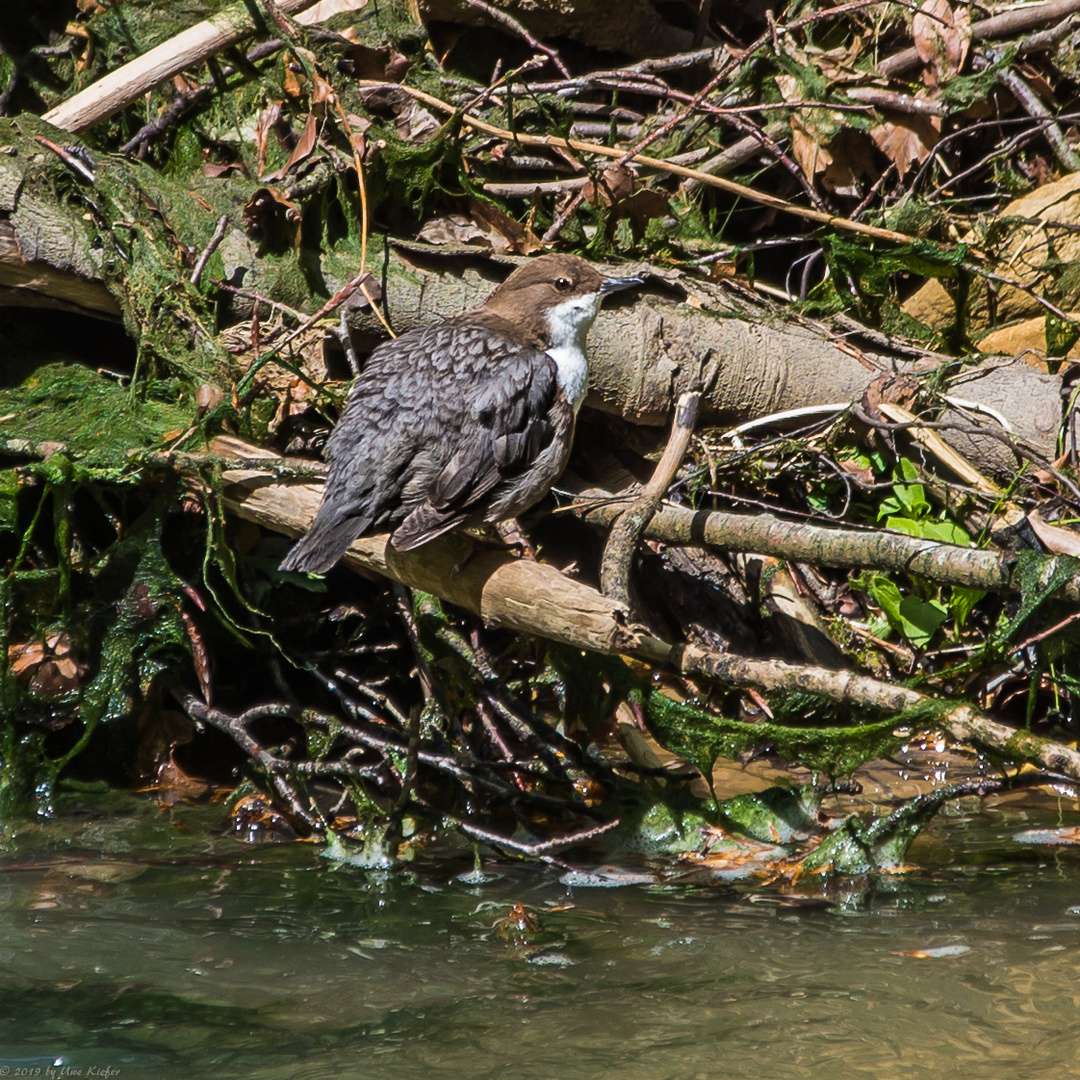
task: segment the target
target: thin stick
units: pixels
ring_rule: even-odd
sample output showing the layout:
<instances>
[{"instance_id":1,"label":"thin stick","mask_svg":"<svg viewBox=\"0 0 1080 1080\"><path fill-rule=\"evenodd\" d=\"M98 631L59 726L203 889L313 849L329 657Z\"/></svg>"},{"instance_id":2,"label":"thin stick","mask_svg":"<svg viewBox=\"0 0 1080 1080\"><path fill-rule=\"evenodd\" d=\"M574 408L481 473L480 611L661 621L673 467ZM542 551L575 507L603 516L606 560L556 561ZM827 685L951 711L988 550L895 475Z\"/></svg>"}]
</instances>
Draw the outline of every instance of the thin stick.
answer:
<instances>
[{"instance_id":1,"label":"thin stick","mask_svg":"<svg viewBox=\"0 0 1080 1080\"><path fill-rule=\"evenodd\" d=\"M825 212L803 207L732 181L668 161L638 154L634 158L639 164L674 175L695 180L778 211L789 213L828 226L899 244L911 244L915 239L908 234L868 225ZM477 130L522 145L560 148L618 159L623 157L627 151L589 142L550 136L537 136L512 132L469 114L461 114L462 121ZM440 99L415 88L393 84L415 98L446 114L455 114L457 110ZM357 85L363 87L380 87L388 84L377 80L358 80Z\"/></svg>"},{"instance_id":2,"label":"thin stick","mask_svg":"<svg viewBox=\"0 0 1080 1080\"><path fill-rule=\"evenodd\" d=\"M361 208L361 250L360 269L357 278L357 286L380 322L392 339L397 336L390 326L388 321L368 291L365 282L368 240L369 236L369 212L364 168L353 131L336 93L333 94L333 102L352 150L354 165L357 171Z\"/></svg>"},{"instance_id":3,"label":"thin stick","mask_svg":"<svg viewBox=\"0 0 1080 1080\"><path fill-rule=\"evenodd\" d=\"M532 48L542 53L548 57L564 77L569 78L570 73L555 50L545 45L537 39L517 20L505 12L496 8L482 0L465 0L466 4L486 14L491 20L522 39Z\"/></svg>"},{"instance_id":4,"label":"thin stick","mask_svg":"<svg viewBox=\"0 0 1080 1080\"><path fill-rule=\"evenodd\" d=\"M86 89L44 114L43 120L73 134L84 131L99 121L115 114L149 91L191 66L204 60L256 31L257 27L246 3L241 2L229 6L211 18L189 28L93 83ZM312 5L315 0L280 0L279 7L283 12L294 13Z\"/></svg>"},{"instance_id":5,"label":"thin stick","mask_svg":"<svg viewBox=\"0 0 1080 1080\"><path fill-rule=\"evenodd\" d=\"M997 78L1013 95L1027 113L1035 119L1045 122L1044 134L1063 168L1070 172L1080 171L1080 156L1067 141L1059 125L1047 108L1020 76L1010 68L1003 68L997 72ZM975 66L977 70L985 70L997 57L998 50L987 50L987 55L975 57Z\"/></svg>"},{"instance_id":6,"label":"thin stick","mask_svg":"<svg viewBox=\"0 0 1080 1080\"><path fill-rule=\"evenodd\" d=\"M629 584L631 565L640 537L655 514L683 459L692 437L701 397L699 391L681 395L676 409L671 434L662 456L641 495L613 524L604 551L601 570L601 590L604 595L630 610Z\"/></svg>"},{"instance_id":7,"label":"thin stick","mask_svg":"<svg viewBox=\"0 0 1080 1080\"><path fill-rule=\"evenodd\" d=\"M224 238L228 223L228 215L223 215L219 220L214 234L199 258L189 279L192 286L197 286L207 263Z\"/></svg>"}]
</instances>

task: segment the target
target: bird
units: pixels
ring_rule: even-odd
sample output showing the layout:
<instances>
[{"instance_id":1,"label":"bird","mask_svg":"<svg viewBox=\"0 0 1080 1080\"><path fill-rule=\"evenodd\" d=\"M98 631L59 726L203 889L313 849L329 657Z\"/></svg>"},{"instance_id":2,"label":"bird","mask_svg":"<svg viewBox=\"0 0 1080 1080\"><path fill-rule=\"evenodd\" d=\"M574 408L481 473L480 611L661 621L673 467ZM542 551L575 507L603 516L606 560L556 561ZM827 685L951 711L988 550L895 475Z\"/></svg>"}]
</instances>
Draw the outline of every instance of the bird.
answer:
<instances>
[{"instance_id":1,"label":"bird","mask_svg":"<svg viewBox=\"0 0 1080 1080\"><path fill-rule=\"evenodd\" d=\"M389 531L391 547L408 552L448 532L512 519L544 498L568 461L576 417L587 390L586 338L605 295L644 283L640 277L606 277L583 258L567 254L544 254L521 265L473 311L409 331L373 350L353 383L342 414L327 443L328 476L320 506L309 531L290 549L280 568L324 574L338 562L354 539Z\"/></svg>"}]
</instances>

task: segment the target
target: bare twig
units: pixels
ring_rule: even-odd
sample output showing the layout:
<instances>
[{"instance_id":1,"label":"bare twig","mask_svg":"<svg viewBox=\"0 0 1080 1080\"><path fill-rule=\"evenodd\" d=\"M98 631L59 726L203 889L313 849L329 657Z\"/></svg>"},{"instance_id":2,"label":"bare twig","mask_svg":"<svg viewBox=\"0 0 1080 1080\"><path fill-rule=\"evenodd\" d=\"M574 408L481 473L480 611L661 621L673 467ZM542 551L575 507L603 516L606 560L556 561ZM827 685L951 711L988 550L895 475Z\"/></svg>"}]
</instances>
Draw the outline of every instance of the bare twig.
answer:
<instances>
[{"instance_id":1,"label":"bare twig","mask_svg":"<svg viewBox=\"0 0 1080 1080\"><path fill-rule=\"evenodd\" d=\"M1043 129L1046 138L1063 168L1070 172L1080 171L1080 156L1066 140L1063 132L1047 108L1018 74L1010 68L1006 67L997 71L997 78L1013 95L1025 111L1031 116L1044 122ZM995 51L988 50L982 55L978 55L972 60L976 69L985 69L1001 58Z\"/></svg>"},{"instance_id":2,"label":"bare twig","mask_svg":"<svg viewBox=\"0 0 1080 1080\"><path fill-rule=\"evenodd\" d=\"M224 238L229 220L228 215L222 215L219 220L215 232L200 256L190 276L189 281L192 286L197 286L207 263Z\"/></svg>"},{"instance_id":3,"label":"bare twig","mask_svg":"<svg viewBox=\"0 0 1080 1080\"><path fill-rule=\"evenodd\" d=\"M701 396L697 391L681 395L676 409L671 434L662 456L643 492L619 517L612 526L604 551L601 570L601 592L625 609L630 610L630 570L639 539L658 509L661 501L682 462L692 437Z\"/></svg>"},{"instance_id":4,"label":"bare twig","mask_svg":"<svg viewBox=\"0 0 1080 1080\"><path fill-rule=\"evenodd\" d=\"M844 94L852 100L861 103L898 112L914 115L943 117L949 115L953 109L944 101L918 97L877 87L851 87L844 90Z\"/></svg>"},{"instance_id":5,"label":"bare twig","mask_svg":"<svg viewBox=\"0 0 1080 1080\"><path fill-rule=\"evenodd\" d=\"M543 235L542 242L546 244L552 243L558 236L584 200L584 190L578 190L572 197Z\"/></svg>"},{"instance_id":6,"label":"bare twig","mask_svg":"<svg viewBox=\"0 0 1080 1080\"><path fill-rule=\"evenodd\" d=\"M187 689L175 688L172 693L186 713L193 719L207 723L229 735L245 752L262 766L277 795L295 817L314 831L322 832L322 825L318 818L302 806L282 773L290 765L264 749L247 731L246 722L265 716L283 716L295 719L294 709L284 705L267 705L236 717L208 705Z\"/></svg>"},{"instance_id":7,"label":"bare twig","mask_svg":"<svg viewBox=\"0 0 1080 1080\"><path fill-rule=\"evenodd\" d=\"M573 845L590 841L616 828L620 823L619 818L595 827L556 837L550 840L531 843L518 840L498 834L463 821L457 821L458 827L467 835L508 851L512 851L535 858L542 858L553 852Z\"/></svg>"},{"instance_id":8,"label":"bare twig","mask_svg":"<svg viewBox=\"0 0 1080 1080\"><path fill-rule=\"evenodd\" d=\"M660 159L637 154L636 160L639 164L682 177L692 179L778 211L786 212L828 226L900 244L914 243L914 237L892 230L872 226L811 208L801 207L788 201L732 181ZM536 136L513 132L489 123L481 118L464 113L462 121L475 129L522 145L555 147L620 159L626 151L591 143L550 136ZM412 87L400 86L410 95L446 114L455 112L454 108L438 98ZM360 80L358 85L368 87L386 85L379 81Z\"/></svg>"},{"instance_id":9,"label":"bare twig","mask_svg":"<svg viewBox=\"0 0 1080 1080\"><path fill-rule=\"evenodd\" d=\"M491 20L522 39L533 49L547 56L564 77L570 78L570 73L555 50L543 44L537 39L517 20L507 13L495 7L483 0L465 0L466 4L484 13Z\"/></svg>"}]
</instances>

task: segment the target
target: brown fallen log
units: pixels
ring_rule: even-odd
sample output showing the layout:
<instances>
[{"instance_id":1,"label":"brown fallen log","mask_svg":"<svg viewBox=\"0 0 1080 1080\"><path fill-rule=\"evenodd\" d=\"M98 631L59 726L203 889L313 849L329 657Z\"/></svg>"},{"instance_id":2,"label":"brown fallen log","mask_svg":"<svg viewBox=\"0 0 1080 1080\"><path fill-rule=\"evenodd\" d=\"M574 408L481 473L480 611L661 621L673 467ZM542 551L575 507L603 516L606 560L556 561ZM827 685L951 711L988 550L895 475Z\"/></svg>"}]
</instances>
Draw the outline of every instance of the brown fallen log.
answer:
<instances>
[{"instance_id":1,"label":"brown fallen log","mask_svg":"<svg viewBox=\"0 0 1080 1080\"><path fill-rule=\"evenodd\" d=\"M959 546L885 530L859 529L786 520L769 513L735 513L719 511L697 511L665 504L645 527L645 537L667 544L706 546L725 551L764 555L839 569L878 569L915 575L939 583L982 589L991 592L1017 593L1023 588L1016 575L1017 557L1010 552ZM620 512L620 504L609 497L580 496L575 509L581 518L601 529L609 528ZM1068 580L1056 596L1072 602L1080 602L1080 580ZM1044 557L1049 570L1053 556Z\"/></svg>"},{"instance_id":2,"label":"brown fallen log","mask_svg":"<svg viewBox=\"0 0 1080 1080\"><path fill-rule=\"evenodd\" d=\"M621 605L545 564L516 559L501 551L478 555L458 570L469 541L451 534L412 552L395 552L384 534L355 541L343 563L434 594L481 617L485 622L595 652L630 656L647 662L668 664L682 673L764 691L795 691L897 713L932 706L937 726L961 741L1080 780L1080 752L1051 741L1020 733L969 706L938 699L849 670L836 670L781 661L720 654L695 645L673 644L656 637L634 623ZM313 518L322 494L319 484L285 484L268 472L249 468L224 470L224 507L242 518L294 537L303 532ZM218 439L211 448L217 455L256 458L262 452L233 440Z\"/></svg>"}]
</instances>

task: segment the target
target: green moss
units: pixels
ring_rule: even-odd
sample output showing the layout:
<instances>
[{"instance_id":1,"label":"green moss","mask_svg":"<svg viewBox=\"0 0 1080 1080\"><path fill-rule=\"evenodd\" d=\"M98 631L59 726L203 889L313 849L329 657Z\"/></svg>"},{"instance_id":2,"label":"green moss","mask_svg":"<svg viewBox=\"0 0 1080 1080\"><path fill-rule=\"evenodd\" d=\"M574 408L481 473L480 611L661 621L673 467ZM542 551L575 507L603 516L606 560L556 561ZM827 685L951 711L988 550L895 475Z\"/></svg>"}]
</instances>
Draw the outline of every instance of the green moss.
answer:
<instances>
[{"instance_id":1,"label":"green moss","mask_svg":"<svg viewBox=\"0 0 1080 1080\"><path fill-rule=\"evenodd\" d=\"M718 807L719 817L725 822L760 842L786 844L818 827L817 818L821 803L821 793L813 784L800 787L788 788L775 786L760 792L748 793L722 801Z\"/></svg>"},{"instance_id":2,"label":"green moss","mask_svg":"<svg viewBox=\"0 0 1080 1080\"><path fill-rule=\"evenodd\" d=\"M92 467L116 469L125 465L130 450L159 445L165 433L186 427L194 417L193 408L181 385L174 381L154 382L134 388L124 388L114 381L78 364L47 364L17 387L0 391L0 438L28 440L32 445L50 441L64 445L65 452Z\"/></svg>"},{"instance_id":3,"label":"green moss","mask_svg":"<svg viewBox=\"0 0 1080 1080\"><path fill-rule=\"evenodd\" d=\"M802 861L802 872L856 875L893 870L901 866L912 841L947 801L970 793L970 785L947 785L927 794L908 800L892 813L864 821L854 817L848 818Z\"/></svg>"},{"instance_id":4,"label":"green moss","mask_svg":"<svg viewBox=\"0 0 1080 1080\"><path fill-rule=\"evenodd\" d=\"M848 775L863 762L892 753L902 740L895 733L898 723L896 717L844 726L798 726L769 722L747 723L712 714L690 704L675 701L656 691L650 691L643 700L651 726L662 745L695 764L707 778L711 775L713 764L718 757L736 758L741 754L764 745L770 746L785 759L827 776Z\"/></svg>"},{"instance_id":5,"label":"green moss","mask_svg":"<svg viewBox=\"0 0 1080 1080\"><path fill-rule=\"evenodd\" d=\"M54 785L65 766L86 748L99 725L130 718L150 691L153 679L166 670L175 671L188 646L176 599L184 586L166 562L161 545L162 528L175 494L171 488L160 491L144 510L127 523L123 535L97 553L84 549L76 560L71 545L72 506L76 496L86 491L101 496L96 484L58 454L37 469L43 481L39 508L51 503L53 510L53 544L30 543L39 564L51 557L57 564L54 572L22 568L20 559L0 581L0 611L5 644L45 641L60 630L70 637L71 655L79 661L79 675L60 696L50 696L11 675L6 647L0 657L0 703L4 708L0 729L0 826L30 808L42 815L51 814ZM43 715L64 728L65 736L58 745L49 741ZM46 515L37 514L41 532L48 532Z\"/></svg>"}]
</instances>

